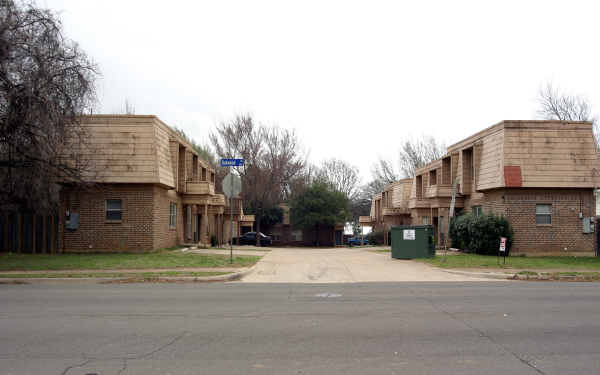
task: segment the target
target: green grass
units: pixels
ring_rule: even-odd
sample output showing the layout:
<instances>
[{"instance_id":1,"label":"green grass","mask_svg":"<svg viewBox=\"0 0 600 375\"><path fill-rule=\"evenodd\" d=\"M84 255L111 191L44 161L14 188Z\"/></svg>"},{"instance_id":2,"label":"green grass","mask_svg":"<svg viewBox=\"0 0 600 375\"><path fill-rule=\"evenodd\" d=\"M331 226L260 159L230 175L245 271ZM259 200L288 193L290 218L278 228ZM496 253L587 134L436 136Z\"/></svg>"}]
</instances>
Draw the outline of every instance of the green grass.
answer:
<instances>
[{"instance_id":1,"label":"green grass","mask_svg":"<svg viewBox=\"0 0 600 375\"><path fill-rule=\"evenodd\" d=\"M124 273L112 272L108 273L104 272L87 273L37 273L15 274L0 274L0 279L3 278L143 278L145 279L159 277L203 277L229 274L231 272L188 272L168 271L166 272L130 272Z\"/></svg>"},{"instance_id":2,"label":"green grass","mask_svg":"<svg viewBox=\"0 0 600 375\"><path fill-rule=\"evenodd\" d=\"M57 270L97 270L142 269L160 269L190 267L188 268L199 267L215 268L222 267L244 267L253 265L261 258L257 256L234 256L234 264L229 264L229 256L225 255L184 253L177 251L162 250L148 253L100 253L78 254L25 254L5 253L0 255L0 271L34 271Z\"/></svg>"},{"instance_id":3,"label":"green grass","mask_svg":"<svg viewBox=\"0 0 600 375\"><path fill-rule=\"evenodd\" d=\"M600 270L600 258L596 257L579 257L557 256L506 257L506 265L503 265L503 260L501 257L499 266L497 256L489 256L469 254L459 254L446 257L437 255L433 258L423 259L420 261L444 268L502 268L523 269L527 268L536 269L573 269Z\"/></svg>"}]
</instances>

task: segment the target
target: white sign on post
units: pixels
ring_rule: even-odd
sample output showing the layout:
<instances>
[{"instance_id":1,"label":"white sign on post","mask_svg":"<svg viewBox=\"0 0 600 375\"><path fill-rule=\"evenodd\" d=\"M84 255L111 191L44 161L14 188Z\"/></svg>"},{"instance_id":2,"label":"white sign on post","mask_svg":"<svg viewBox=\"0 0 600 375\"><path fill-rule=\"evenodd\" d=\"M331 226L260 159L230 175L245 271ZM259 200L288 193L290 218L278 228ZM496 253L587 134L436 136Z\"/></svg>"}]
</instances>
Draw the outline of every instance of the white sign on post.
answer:
<instances>
[{"instance_id":1,"label":"white sign on post","mask_svg":"<svg viewBox=\"0 0 600 375\"><path fill-rule=\"evenodd\" d=\"M416 236L415 235L415 230L413 229L404 229L403 232L403 239L406 240L415 240Z\"/></svg>"},{"instance_id":2,"label":"white sign on post","mask_svg":"<svg viewBox=\"0 0 600 375\"><path fill-rule=\"evenodd\" d=\"M500 242L500 246L499 251L501 252L505 252L506 250L506 240L508 240L504 237L501 237Z\"/></svg>"}]
</instances>

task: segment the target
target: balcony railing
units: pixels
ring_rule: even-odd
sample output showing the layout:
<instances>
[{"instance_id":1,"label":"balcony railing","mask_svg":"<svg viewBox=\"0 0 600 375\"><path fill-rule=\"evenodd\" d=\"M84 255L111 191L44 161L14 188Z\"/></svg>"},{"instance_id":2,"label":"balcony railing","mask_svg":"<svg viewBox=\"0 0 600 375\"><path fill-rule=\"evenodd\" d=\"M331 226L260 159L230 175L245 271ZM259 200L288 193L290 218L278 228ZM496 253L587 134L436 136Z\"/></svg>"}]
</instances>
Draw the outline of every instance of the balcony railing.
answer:
<instances>
[{"instance_id":1,"label":"balcony railing","mask_svg":"<svg viewBox=\"0 0 600 375\"><path fill-rule=\"evenodd\" d=\"M211 197L211 203L212 205L223 206L225 205L226 198L225 197L223 194L216 194L215 196Z\"/></svg>"},{"instance_id":2,"label":"balcony railing","mask_svg":"<svg viewBox=\"0 0 600 375\"><path fill-rule=\"evenodd\" d=\"M200 181L200 179L194 178L186 182L186 194L198 194L215 195L214 183L207 181Z\"/></svg>"},{"instance_id":3,"label":"balcony railing","mask_svg":"<svg viewBox=\"0 0 600 375\"><path fill-rule=\"evenodd\" d=\"M410 214L410 210L408 207L408 202L405 203L407 203L407 207L403 207L385 208L381 211L384 216L389 216L406 214Z\"/></svg>"},{"instance_id":4,"label":"balcony railing","mask_svg":"<svg viewBox=\"0 0 600 375\"><path fill-rule=\"evenodd\" d=\"M436 185L428 186L425 190L425 198L447 197L451 197L452 195L452 185L446 184L438 184Z\"/></svg>"},{"instance_id":5,"label":"balcony railing","mask_svg":"<svg viewBox=\"0 0 600 375\"><path fill-rule=\"evenodd\" d=\"M241 221L241 222L250 223L255 221L255 215L243 215Z\"/></svg>"},{"instance_id":6,"label":"balcony railing","mask_svg":"<svg viewBox=\"0 0 600 375\"><path fill-rule=\"evenodd\" d=\"M360 216L359 219L359 223L361 224L368 225L372 224L375 220L369 216Z\"/></svg>"},{"instance_id":7,"label":"balcony railing","mask_svg":"<svg viewBox=\"0 0 600 375\"><path fill-rule=\"evenodd\" d=\"M243 211L242 199L238 198L234 198L232 201L232 207L230 207L230 201L228 198L224 197L225 211L223 211L227 214L228 214L232 211L234 216L235 215L241 215Z\"/></svg>"}]
</instances>

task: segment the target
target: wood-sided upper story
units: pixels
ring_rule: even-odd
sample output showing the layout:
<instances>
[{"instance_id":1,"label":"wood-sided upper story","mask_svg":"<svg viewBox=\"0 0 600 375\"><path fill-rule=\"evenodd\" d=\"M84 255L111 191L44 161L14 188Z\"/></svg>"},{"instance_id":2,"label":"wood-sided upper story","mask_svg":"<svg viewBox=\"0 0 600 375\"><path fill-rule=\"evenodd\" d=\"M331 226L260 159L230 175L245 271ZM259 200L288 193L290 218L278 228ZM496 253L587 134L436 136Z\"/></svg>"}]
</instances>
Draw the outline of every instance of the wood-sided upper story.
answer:
<instances>
[{"instance_id":1,"label":"wood-sided upper story","mask_svg":"<svg viewBox=\"0 0 600 375\"><path fill-rule=\"evenodd\" d=\"M413 181L409 178L407 178L387 185L382 193L376 195L372 197L370 216L361 216L359 219L363 225L370 225L367 223L378 223L383 222L383 216L404 215L410 214L409 203L410 194Z\"/></svg>"},{"instance_id":2,"label":"wood-sided upper story","mask_svg":"<svg viewBox=\"0 0 600 375\"><path fill-rule=\"evenodd\" d=\"M154 115L91 115L81 117L81 124L87 132L89 146L85 148L90 155L86 155L91 161L89 175L93 182L104 183L152 183L187 194L215 195L215 170L199 156L190 143ZM223 197L214 197L220 201Z\"/></svg>"},{"instance_id":3,"label":"wood-sided upper story","mask_svg":"<svg viewBox=\"0 0 600 375\"><path fill-rule=\"evenodd\" d=\"M510 187L537 188L596 188L600 182L599 175L598 151L593 133L593 126L591 122L532 121L503 121L448 147L444 157L416 170L411 197L411 207L429 207L432 198L451 198L453 180L457 180L457 197L470 196L475 199L487 190Z\"/></svg>"}]
</instances>

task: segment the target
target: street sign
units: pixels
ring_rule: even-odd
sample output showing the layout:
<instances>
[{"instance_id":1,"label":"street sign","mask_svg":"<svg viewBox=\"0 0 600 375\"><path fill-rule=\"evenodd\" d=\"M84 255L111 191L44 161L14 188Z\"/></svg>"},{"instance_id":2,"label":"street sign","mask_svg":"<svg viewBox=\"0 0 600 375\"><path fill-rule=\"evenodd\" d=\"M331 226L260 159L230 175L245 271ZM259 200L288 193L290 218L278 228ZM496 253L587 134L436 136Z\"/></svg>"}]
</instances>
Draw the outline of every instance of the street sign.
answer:
<instances>
[{"instance_id":1,"label":"street sign","mask_svg":"<svg viewBox=\"0 0 600 375\"><path fill-rule=\"evenodd\" d=\"M499 263L499 256L501 252L504 258L504 264L506 264L506 244L507 238L503 237L501 237L500 240L500 244L497 261L498 259L498 265Z\"/></svg>"},{"instance_id":2,"label":"street sign","mask_svg":"<svg viewBox=\"0 0 600 375\"><path fill-rule=\"evenodd\" d=\"M508 240L504 237L501 237L500 242L500 246L499 251L501 252L505 252L506 250L506 240Z\"/></svg>"},{"instance_id":3,"label":"street sign","mask_svg":"<svg viewBox=\"0 0 600 375\"><path fill-rule=\"evenodd\" d=\"M221 167L234 167L243 166L246 164L245 163L244 159L240 159L228 158L226 159L221 159L221 164L220 162Z\"/></svg>"},{"instance_id":4,"label":"street sign","mask_svg":"<svg viewBox=\"0 0 600 375\"><path fill-rule=\"evenodd\" d=\"M241 183L241 179L237 176L231 173L228 173L223 180L222 185L223 191L225 195L229 198L237 197L240 193L242 189Z\"/></svg>"}]
</instances>

